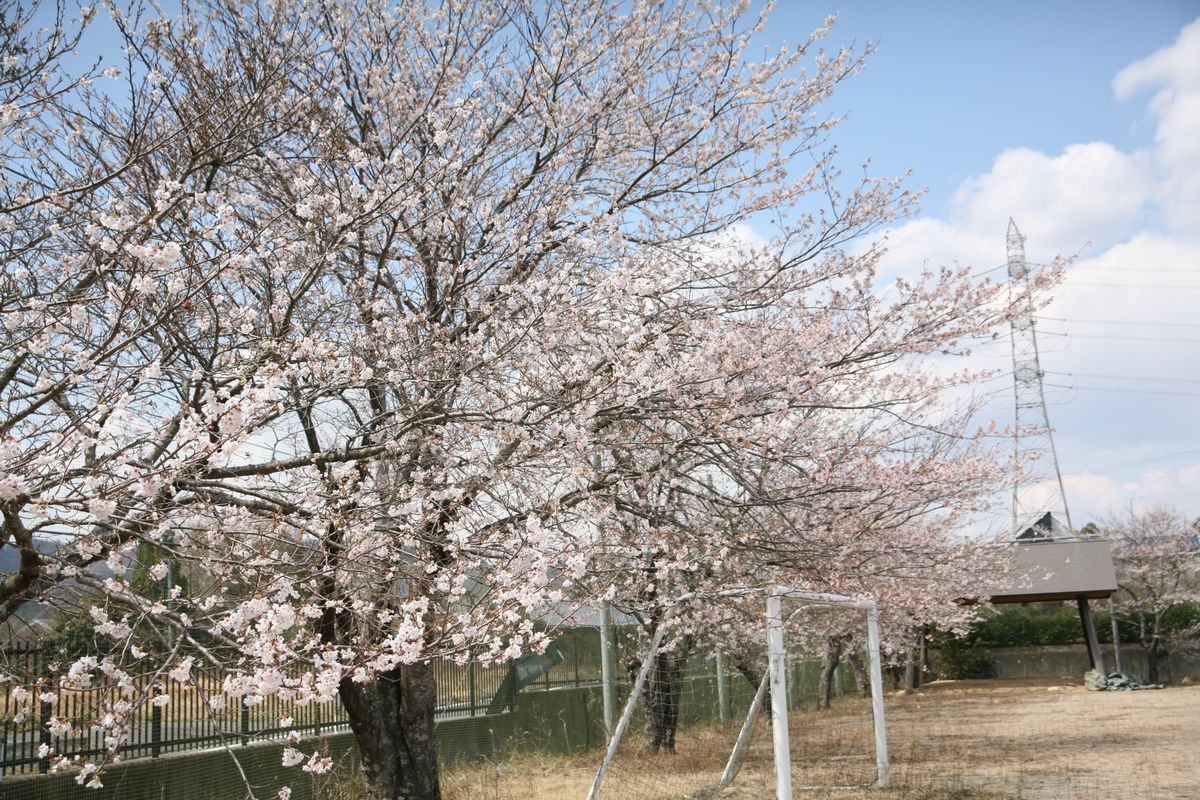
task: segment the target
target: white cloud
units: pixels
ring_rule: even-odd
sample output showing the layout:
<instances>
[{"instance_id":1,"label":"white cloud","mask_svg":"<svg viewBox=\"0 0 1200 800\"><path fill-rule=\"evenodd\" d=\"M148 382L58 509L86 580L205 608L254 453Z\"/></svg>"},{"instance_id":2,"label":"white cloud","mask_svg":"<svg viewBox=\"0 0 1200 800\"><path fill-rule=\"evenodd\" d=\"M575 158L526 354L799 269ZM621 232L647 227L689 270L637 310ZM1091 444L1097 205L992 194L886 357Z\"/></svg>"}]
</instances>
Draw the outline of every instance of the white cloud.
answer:
<instances>
[{"instance_id":1,"label":"white cloud","mask_svg":"<svg viewBox=\"0 0 1200 800\"><path fill-rule=\"evenodd\" d=\"M1003 243L1009 217L1013 217L1035 251L1029 253L1031 260L1096 251L1116 243L1130 233L1155 189L1144 155L1123 153L1105 142L1071 145L1055 158L1027 148L1001 152L988 173L966 180L955 192L950 220L921 217L888 232L888 252L881 264L883 274L910 272L921 264L968 263L983 269L1004 263Z\"/></svg>"},{"instance_id":2,"label":"white cloud","mask_svg":"<svg viewBox=\"0 0 1200 800\"><path fill-rule=\"evenodd\" d=\"M1165 84L1177 85L1194 90L1200 90L1200 18L1183 28L1173 45L1161 49L1121 70L1112 81L1116 97L1127 100L1133 93ZM1158 106L1165 106L1171 103L1169 88L1163 90L1153 103Z\"/></svg>"},{"instance_id":3,"label":"white cloud","mask_svg":"<svg viewBox=\"0 0 1200 800\"><path fill-rule=\"evenodd\" d=\"M1090 241L1100 246L1117 240L1135 219L1152 188L1140 155L1123 153L1105 142L1070 145L1056 158L1030 149L1007 150L997 157L990 172L962 183L952 201L959 224L974 230L1000 227L1019 209L1018 225L1029 239L1058 252L1074 252Z\"/></svg>"},{"instance_id":4,"label":"white cloud","mask_svg":"<svg viewBox=\"0 0 1200 800\"><path fill-rule=\"evenodd\" d=\"M1122 70L1112 83L1116 97L1127 100L1142 92L1151 92L1146 109L1156 124L1153 144L1128 153L1104 141L1072 144L1056 155L1018 148L998 153L989 171L961 183L945 218L918 218L890 231L882 274L912 273L925 264L969 263L982 273L1005 261L1004 234L1010 216L1027 236L1027 256L1032 262L1047 261L1057 255L1078 255L1052 304L1042 312L1042 364L1048 383L1075 389L1052 389L1051 423L1058 430L1060 460L1076 522L1135 501L1174 503L1187 513L1200 514L1200 464L1170 466L1179 450L1200 446L1200 384L1186 382L1200 377L1200 326L1200 318L1200 166L1200 23L1199 19L1182 30L1175 43ZM1006 341L980 352L978 367L1000 367L1007 359ZM1011 419L1011 399L1002 395L992 407L1002 425ZM1003 269L992 275L1003 281Z\"/></svg>"},{"instance_id":5,"label":"white cloud","mask_svg":"<svg viewBox=\"0 0 1200 800\"><path fill-rule=\"evenodd\" d=\"M1200 18L1183 29L1175 43L1125 68L1114 78L1113 87L1117 98L1127 99L1140 92L1148 90L1155 92L1149 104L1149 111L1157 120L1153 163L1164 221L1178 234L1196 236L1196 221L1200 212L1200 148Z\"/></svg>"},{"instance_id":6,"label":"white cloud","mask_svg":"<svg viewBox=\"0 0 1200 800\"><path fill-rule=\"evenodd\" d=\"M1195 377L1200 364L1200 327L1188 328L1187 324L1200 321L1195 309L1200 302L1200 284L1188 272L1200 277L1200 243L1142 231L1092 258L1080 260L1070 267L1064 283L1042 315L1047 318L1041 329L1047 334L1067 333L1069 342L1064 354L1069 360L1069 371L1091 374L1110 374L1116 371L1129 376ZM1153 387L1156 391L1200 391L1200 384L1189 387L1165 382ZM1089 320L1117 320L1128 324L1118 326ZM1058 340L1046 339L1052 350ZM1076 320L1064 324L1057 319Z\"/></svg>"},{"instance_id":7,"label":"white cloud","mask_svg":"<svg viewBox=\"0 0 1200 800\"><path fill-rule=\"evenodd\" d=\"M1110 476L1086 472L1063 476L1071 500L1073 522L1078 526L1097 519L1132 503L1139 507L1162 503L1176 507L1191 515L1199 513L1194 500L1196 491L1200 488L1200 463L1174 470L1155 469L1146 471L1136 478L1117 480Z\"/></svg>"}]
</instances>

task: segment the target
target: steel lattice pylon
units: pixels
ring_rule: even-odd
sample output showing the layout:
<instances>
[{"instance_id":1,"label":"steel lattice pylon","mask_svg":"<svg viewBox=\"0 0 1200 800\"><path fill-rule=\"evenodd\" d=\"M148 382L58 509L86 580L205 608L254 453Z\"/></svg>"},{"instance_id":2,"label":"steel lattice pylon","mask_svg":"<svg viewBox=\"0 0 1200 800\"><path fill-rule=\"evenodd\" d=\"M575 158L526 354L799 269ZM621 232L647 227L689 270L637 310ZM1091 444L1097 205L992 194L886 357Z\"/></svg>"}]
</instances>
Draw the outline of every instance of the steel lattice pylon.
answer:
<instances>
[{"instance_id":1,"label":"steel lattice pylon","mask_svg":"<svg viewBox=\"0 0 1200 800\"><path fill-rule=\"evenodd\" d=\"M1073 530L1048 417L1043 385L1029 277L1029 267L1025 257L1025 238L1010 218L1007 233L1007 264L1011 299L1018 304L1020 312L1012 322L1012 351L1015 405L1014 458L1022 473L1014 484L1012 501L1013 527L1016 531L1032 517L1039 517L1048 512L1062 517ZM1029 492L1034 486L1038 487L1035 493Z\"/></svg>"}]
</instances>

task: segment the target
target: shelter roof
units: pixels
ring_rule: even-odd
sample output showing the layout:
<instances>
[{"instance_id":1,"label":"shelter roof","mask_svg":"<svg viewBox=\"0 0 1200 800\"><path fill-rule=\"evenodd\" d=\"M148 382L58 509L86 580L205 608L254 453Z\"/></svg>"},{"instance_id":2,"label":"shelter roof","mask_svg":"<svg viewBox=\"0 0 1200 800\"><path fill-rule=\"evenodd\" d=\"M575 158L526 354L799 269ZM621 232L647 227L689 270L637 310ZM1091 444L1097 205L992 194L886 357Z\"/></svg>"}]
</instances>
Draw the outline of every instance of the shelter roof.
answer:
<instances>
[{"instance_id":1,"label":"shelter roof","mask_svg":"<svg viewBox=\"0 0 1200 800\"><path fill-rule=\"evenodd\" d=\"M1107 598L1118 589L1109 542L1101 539L1074 538L1054 540L1020 540L1012 544L1013 567L1006 582L999 586L989 589L987 593L992 603L1009 603L1076 599L1080 596L1091 598Z\"/></svg>"}]
</instances>

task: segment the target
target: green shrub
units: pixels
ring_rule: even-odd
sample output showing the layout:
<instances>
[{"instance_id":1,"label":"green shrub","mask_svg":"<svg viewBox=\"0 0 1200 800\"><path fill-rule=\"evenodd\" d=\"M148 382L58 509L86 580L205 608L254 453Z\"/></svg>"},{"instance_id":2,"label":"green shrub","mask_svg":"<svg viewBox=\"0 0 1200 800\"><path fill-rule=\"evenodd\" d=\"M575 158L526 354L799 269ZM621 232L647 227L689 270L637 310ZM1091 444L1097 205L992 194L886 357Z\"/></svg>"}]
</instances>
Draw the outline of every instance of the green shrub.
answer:
<instances>
[{"instance_id":1,"label":"green shrub","mask_svg":"<svg viewBox=\"0 0 1200 800\"><path fill-rule=\"evenodd\" d=\"M938 631L932 634L933 655L931 665L936 678L947 680L980 679L995 677L995 668L989 651L981 645L950 633Z\"/></svg>"},{"instance_id":2,"label":"green shrub","mask_svg":"<svg viewBox=\"0 0 1200 800\"><path fill-rule=\"evenodd\" d=\"M1075 644L1083 641L1083 634L1076 607L1072 604L1058 602L1005 605L986 611L967 636L967 641L989 646L1026 646Z\"/></svg>"}]
</instances>

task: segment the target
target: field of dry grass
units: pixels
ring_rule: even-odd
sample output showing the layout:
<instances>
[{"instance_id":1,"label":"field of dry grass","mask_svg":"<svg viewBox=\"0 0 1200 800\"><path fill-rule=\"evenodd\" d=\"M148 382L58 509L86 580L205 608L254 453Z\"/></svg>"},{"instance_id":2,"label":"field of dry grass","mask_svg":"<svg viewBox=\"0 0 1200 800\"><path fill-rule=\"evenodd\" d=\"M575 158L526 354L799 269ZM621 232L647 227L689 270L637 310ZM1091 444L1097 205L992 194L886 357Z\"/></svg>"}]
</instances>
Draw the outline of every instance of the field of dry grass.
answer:
<instances>
[{"instance_id":1,"label":"field of dry grass","mask_svg":"<svg viewBox=\"0 0 1200 800\"><path fill-rule=\"evenodd\" d=\"M844 699L830 712L803 711L790 717L796 785L859 786L825 791L804 789L795 794L815 800L899 800L1187 800L1200 797L1194 747L1200 738L1200 686L1129 693L1093 693L1078 685L1049 681L934 682L919 694L887 698L893 786L885 791L860 788L872 779L869 712L861 700ZM773 797L769 731L761 725L736 784L716 797L710 792L729 752L736 726L731 729L704 729L683 734L676 756L640 756L632 749L621 754L602 790L604 800L756 800ZM597 753L573 758L522 756L503 763L454 768L445 775L446 800L583 800L601 755Z\"/></svg>"}]
</instances>

